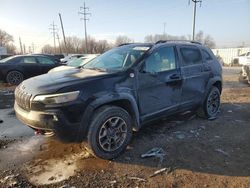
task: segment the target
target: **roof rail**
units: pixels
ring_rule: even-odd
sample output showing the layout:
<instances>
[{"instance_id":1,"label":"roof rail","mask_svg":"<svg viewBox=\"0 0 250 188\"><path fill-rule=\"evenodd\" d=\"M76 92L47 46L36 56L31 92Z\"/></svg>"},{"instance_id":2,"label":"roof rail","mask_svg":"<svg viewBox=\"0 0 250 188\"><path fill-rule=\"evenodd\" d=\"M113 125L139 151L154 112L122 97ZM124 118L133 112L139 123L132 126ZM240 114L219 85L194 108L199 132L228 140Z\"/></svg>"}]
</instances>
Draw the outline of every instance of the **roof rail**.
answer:
<instances>
[{"instance_id":1,"label":"roof rail","mask_svg":"<svg viewBox=\"0 0 250 188\"><path fill-rule=\"evenodd\" d=\"M160 40L155 43L156 44L157 44L169 42L184 42L197 44L202 45L202 43L192 40Z\"/></svg>"},{"instance_id":2,"label":"roof rail","mask_svg":"<svg viewBox=\"0 0 250 188\"><path fill-rule=\"evenodd\" d=\"M118 45L118 47L126 45L132 44L134 43L125 43Z\"/></svg>"}]
</instances>

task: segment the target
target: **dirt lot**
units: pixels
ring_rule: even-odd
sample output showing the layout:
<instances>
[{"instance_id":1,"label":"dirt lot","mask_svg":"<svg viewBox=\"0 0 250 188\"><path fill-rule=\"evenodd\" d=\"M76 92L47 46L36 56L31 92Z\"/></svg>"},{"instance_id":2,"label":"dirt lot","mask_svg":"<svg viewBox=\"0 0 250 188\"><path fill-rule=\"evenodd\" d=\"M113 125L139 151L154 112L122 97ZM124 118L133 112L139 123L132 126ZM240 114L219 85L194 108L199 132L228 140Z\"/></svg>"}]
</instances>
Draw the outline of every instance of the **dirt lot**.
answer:
<instances>
[{"instance_id":1,"label":"dirt lot","mask_svg":"<svg viewBox=\"0 0 250 188\"><path fill-rule=\"evenodd\" d=\"M250 187L250 88L247 84L239 83L238 78L239 68L224 68L224 90L223 88L221 110L218 118L212 121L201 119L190 113L179 115L143 128L140 132L134 134L133 139L126 152L117 159L109 161L93 158L85 149L84 144L74 143L62 143L52 138L46 138L33 135L31 130L17 121L12 109L13 103L13 88L0 86L0 117L3 121L0 125L0 187L98 187L219 187ZM141 158L142 154L155 147L162 148L163 154L157 157ZM161 173L153 175L159 169Z\"/></svg>"}]
</instances>

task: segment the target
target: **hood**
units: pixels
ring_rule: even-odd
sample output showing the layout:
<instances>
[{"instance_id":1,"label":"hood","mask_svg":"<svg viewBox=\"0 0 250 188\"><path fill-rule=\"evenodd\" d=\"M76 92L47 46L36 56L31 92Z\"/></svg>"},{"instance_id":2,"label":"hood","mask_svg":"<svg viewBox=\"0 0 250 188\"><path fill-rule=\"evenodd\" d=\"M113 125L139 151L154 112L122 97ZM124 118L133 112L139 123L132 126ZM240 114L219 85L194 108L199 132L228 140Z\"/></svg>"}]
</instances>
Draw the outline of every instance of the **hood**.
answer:
<instances>
[{"instance_id":1,"label":"hood","mask_svg":"<svg viewBox=\"0 0 250 188\"><path fill-rule=\"evenodd\" d=\"M28 79L22 82L20 85L26 92L32 94L32 95L43 94L53 93L62 88L71 85L87 81L89 80L98 79L105 77L105 75L109 75L109 73L96 70L84 69L72 68L74 69L67 69L63 71L58 71L45 74Z\"/></svg>"},{"instance_id":2,"label":"hood","mask_svg":"<svg viewBox=\"0 0 250 188\"><path fill-rule=\"evenodd\" d=\"M73 69L76 67L66 66L58 66L60 67L56 67L52 69L47 73L50 73L59 71L70 70L68 69Z\"/></svg>"}]
</instances>

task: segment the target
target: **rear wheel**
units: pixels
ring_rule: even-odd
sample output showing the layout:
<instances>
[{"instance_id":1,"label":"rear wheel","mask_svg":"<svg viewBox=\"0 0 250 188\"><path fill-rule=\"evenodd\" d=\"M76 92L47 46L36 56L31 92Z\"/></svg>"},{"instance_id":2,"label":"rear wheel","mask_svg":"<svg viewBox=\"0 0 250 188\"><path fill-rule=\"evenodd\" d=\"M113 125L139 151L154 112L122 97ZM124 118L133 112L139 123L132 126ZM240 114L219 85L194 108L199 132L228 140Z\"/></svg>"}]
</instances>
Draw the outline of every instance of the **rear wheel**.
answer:
<instances>
[{"instance_id":1,"label":"rear wheel","mask_svg":"<svg viewBox=\"0 0 250 188\"><path fill-rule=\"evenodd\" d=\"M24 77L22 73L18 71L11 71L7 74L6 79L6 80L9 84L16 85L20 84L23 80Z\"/></svg>"},{"instance_id":2,"label":"rear wheel","mask_svg":"<svg viewBox=\"0 0 250 188\"><path fill-rule=\"evenodd\" d=\"M105 159L111 159L116 157L123 152L126 148L132 136L132 131L131 118L127 111L122 108L115 106L103 106L96 111L93 117L88 133L88 143L91 153L98 157Z\"/></svg>"},{"instance_id":3,"label":"rear wheel","mask_svg":"<svg viewBox=\"0 0 250 188\"><path fill-rule=\"evenodd\" d=\"M217 115L220 107L220 92L218 88L213 86L207 96L203 104L198 111L198 115L205 118L216 118Z\"/></svg>"}]
</instances>

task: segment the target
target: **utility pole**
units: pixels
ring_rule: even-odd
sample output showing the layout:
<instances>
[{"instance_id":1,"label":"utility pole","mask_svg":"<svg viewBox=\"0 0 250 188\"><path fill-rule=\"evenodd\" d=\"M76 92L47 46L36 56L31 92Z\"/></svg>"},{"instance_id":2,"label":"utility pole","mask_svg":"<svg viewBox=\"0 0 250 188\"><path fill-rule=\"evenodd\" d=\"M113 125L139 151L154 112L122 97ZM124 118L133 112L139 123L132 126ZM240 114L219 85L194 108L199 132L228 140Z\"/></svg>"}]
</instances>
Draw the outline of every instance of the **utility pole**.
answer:
<instances>
[{"instance_id":1,"label":"utility pole","mask_svg":"<svg viewBox=\"0 0 250 188\"><path fill-rule=\"evenodd\" d=\"M85 1L84 3L84 7L80 7L80 11L77 13L84 16L83 17L79 18L84 21L85 38L85 46L86 48L85 53L88 53L88 45L87 32L86 21L90 20L86 17L89 15L91 15L91 13L89 11L89 7L86 7L85 5Z\"/></svg>"},{"instance_id":2,"label":"utility pole","mask_svg":"<svg viewBox=\"0 0 250 188\"><path fill-rule=\"evenodd\" d=\"M52 27L48 29L52 30L51 34L52 33L53 34L54 44L54 53L56 53L56 36L55 38L56 32L56 25L54 24L54 20L53 22L50 26Z\"/></svg>"},{"instance_id":3,"label":"utility pole","mask_svg":"<svg viewBox=\"0 0 250 188\"><path fill-rule=\"evenodd\" d=\"M19 38L20 47L21 53L22 55L23 53L23 48L20 36Z\"/></svg>"},{"instance_id":4,"label":"utility pole","mask_svg":"<svg viewBox=\"0 0 250 188\"><path fill-rule=\"evenodd\" d=\"M193 27L192 36L192 40L196 39L195 38L195 29L196 15L196 4L199 3L200 3L200 7L201 6L202 0L192 0L193 4L194 2L193 11ZM190 0L189 0L189 4L190 2Z\"/></svg>"},{"instance_id":5,"label":"utility pole","mask_svg":"<svg viewBox=\"0 0 250 188\"><path fill-rule=\"evenodd\" d=\"M163 32L164 37L166 34L166 22L163 23L163 29L164 27Z\"/></svg>"},{"instance_id":6,"label":"utility pole","mask_svg":"<svg viewBox=\"0 0 250 188\"><path fill-rule=\"evenodd\" d=\"M59 15L61 26L63 36L65 48L66 52L67 52L66 38L65 35L63 23L62 18L60 12Z\"/></svg>"},{"instance_id":7,"label":"utility pole","mask_svg":"<svg viewBox=\"0 0 250 188\"><path fill-rule=\"evenodd\" d=\"M60 43L60 39L58 33L57 34L57 38L60 51L61 54L62 52L61 46Z\"/></svg>"},{"instance_id":8,"label":"utility pole","mask_svg":"<svg viewBox=\"0 0 250 188\"><path fill-rule=\"evenodd\" d=\"M26 54L26 47L24 43L23 46L23 54Z\"/></svg>"},{"instance_id":9,"label":"utility pole","mask_svg":"<svg viewBox=\"0 0 250 188\"><path fill-rule=\"evenodd\" d=\"M32 53L34 53L35 49L34 43L32 43Z\"/></svg>"}]
</instances>

